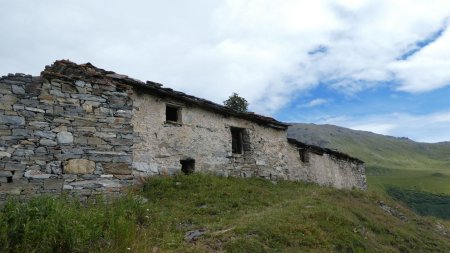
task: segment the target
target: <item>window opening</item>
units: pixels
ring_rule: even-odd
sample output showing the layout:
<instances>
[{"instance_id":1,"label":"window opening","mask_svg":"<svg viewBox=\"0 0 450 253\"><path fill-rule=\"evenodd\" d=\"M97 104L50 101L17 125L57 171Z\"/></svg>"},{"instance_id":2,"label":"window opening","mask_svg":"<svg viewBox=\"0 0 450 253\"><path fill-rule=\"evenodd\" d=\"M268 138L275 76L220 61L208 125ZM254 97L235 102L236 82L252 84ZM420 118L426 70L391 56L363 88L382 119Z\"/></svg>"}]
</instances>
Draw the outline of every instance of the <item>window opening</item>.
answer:
<instances>
[{"instance_id":1,"label":"window opening","mask_svg":"<svg viewBox=\"0 0 450 253\"><path fill-rule=\"evenodd\" d=\"M308 163L309 161L309 157L306 149L299 149L299 153L301 161L304 163Z\"/></svg>"},{"instance_id":2,"label":"window opening","mask_svg":"<svg viewBox=\"0 0 450 253\"><path fill-rule=\"evenodd\" d=\"M195 159L190 158L186 158L188 159L180 160L180 162L182 166L181 171L186 175L194 173L195 169Z\"/></svg>"},{"instance_id":3,"label":"window opening","mask_svg":"<svg viewBox=\"0 0 450 253\"><path fill-rule=\"evenodd\" d=\"M244 129L231 127L232 143L232 153L237 154L242 154L243 152L243 133Z\"/></svg>"},{"instance_id":4,"label":"window opening","mask_svg":"<svg viewBox=\"0 0 450 253\"><path fill-rule=\"evenodd\" d=\"M166 105L166 121L179 122L181 122L181 108L179 107L168 105Z\"/></svg>"},{"instance_id":5,"label":"window opening","mask_svg":"<svg viewBox=\"0 0 450 253\"><path fill-rule=\"evenodd\" d=\"M8 177L7 178L7 183L12 183L13 182L13 178L14 177L10 176Z\"/></svg>"}]
</instances>

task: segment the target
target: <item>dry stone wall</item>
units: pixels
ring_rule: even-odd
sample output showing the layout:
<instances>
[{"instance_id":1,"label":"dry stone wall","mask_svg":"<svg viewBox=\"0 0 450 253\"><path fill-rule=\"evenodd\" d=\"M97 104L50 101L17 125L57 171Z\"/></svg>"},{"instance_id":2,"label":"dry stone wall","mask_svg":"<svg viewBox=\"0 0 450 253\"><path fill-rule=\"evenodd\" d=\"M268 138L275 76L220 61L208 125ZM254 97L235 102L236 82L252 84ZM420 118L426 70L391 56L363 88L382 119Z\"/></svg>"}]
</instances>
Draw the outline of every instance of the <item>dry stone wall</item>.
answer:
<instances>
[{"instance_id":1,"label":"dry stone wall","mask_svg":"<svg viewBox=\"0 0 450 253\"><path fill-rule=\"evenodd\" d=\"M317 148L305 148L305 144L288 142L287 138L286 125L271 118L253 114L240 114L208 101L183 94L150 82L144 83L112 72L99 69L89 64L78 65L67 61L59 61L44 70L39 77L18 74L0 77L0 203L10 196L17 196L24 199L44 193L59 194L64 192L86 198L101 193L116 195L141 177L165 174L169 175L183 171L212 172L223 176L244 177L261 177L273 180L300 180L343 188L366 188L363 163L342 154ZM240 144L233 143L233 138L240 138ZM237 148L244 152L233 152L233 145ZM168 110L177 115L167 115Z\"/></svg>"},{"instance_id":2,"label":"dry stone wall","mask_svg":"<svg viewBox=\"0 0 450 253\"><path fill-rule=\"evenodd\" d=\"M116 193L125 185L129 185L134 181L131 170L133 135L133 128L131 124L132 101L129 96L132 88L99 78L95 80L69 79L60 79L55 76L44 72L43 77L34 77L20 74L4 76L0 81L0 201L5 199L8 195L17 195L24 198L44 193L60 193L64 191L86 197L102 192Z\"/></svg>"},{"instance_id":3,"label":"dry stone wall","mask_svg":"<svg viewBox=\"0 0 450 253\"><path fill-rule=\"evenodd\" d=\"M356 161L339 159L327 153L319 154L312 152L310 152L308 171L309 171L307 181L317 183L321 185L331 186L337 188L349 189L354 188L366 189L367 185L365 175L365 169L363 164Z\"/></svg>"},{"instance_id":4,"label":"dry stone wall","mask_svg":"<svg viewBox=\"0 0 450 253\"><path fill-rule=\"evenodd\" d=\"M325 186L330 186L341 189L350 189L355 188L363 190L367 188L367 184L365 174L365 168L363 163L355 159L336 156L334 153L321 152L317 152L317 150L299 147L295 144L290 144L285 152L288 157L288 173L294 180L298 180L316 183Z\"/></svg>"}]
</instances>

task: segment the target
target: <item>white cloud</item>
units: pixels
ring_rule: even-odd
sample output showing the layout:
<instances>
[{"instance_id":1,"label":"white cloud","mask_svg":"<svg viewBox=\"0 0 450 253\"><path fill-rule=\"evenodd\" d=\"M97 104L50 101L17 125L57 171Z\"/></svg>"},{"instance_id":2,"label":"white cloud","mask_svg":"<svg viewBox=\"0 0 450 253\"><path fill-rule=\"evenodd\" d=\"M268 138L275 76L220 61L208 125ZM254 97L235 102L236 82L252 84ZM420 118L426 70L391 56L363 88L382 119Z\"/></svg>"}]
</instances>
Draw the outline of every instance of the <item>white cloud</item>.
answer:
<instances>
[{"instance_id":1,"label":"white cloud","mask_svg":"<svg viewBox=\"0 0 450 253\"><path fill-rule=\"evenodd\" d=\"M450 42L450 29L445 30L440 38L418 52L409 59L404 61L398 61L391 64L390 69L396 73L396 75L402 82L399 88L400 90L410 92L420 92L433 90L450 84L450 52L449 48Z\"/></svg>"},{"instance_id":2,"label":"white cloud","mask_svg":"<svg viewBox=\"0 0 450 253\"><path fill-rule=\"evenodd\" d=\"M2 1L0 12L0 32L3 36L0 49L0 73L27 72L37 75L44 65L58 59L67 58L80 63L88 61L100 67L126 74L144 80L148 79L166 84L171 87L220 103L234 91L247 98L253 111L270 115L287 104L298 92L310 89L321 83L351 94L393 79L401 81L397 89L409 92L419 92L435 89L449 84L450 76L449 68L450 64L449 30L445 31L441 37L406 60L398 60L399 56L417 48L416 42L421 41L440 29L450 14L450 0L340 0L336 1L328 0L307 1L291 0L277 1L273 0L223 1L214 0L180 1L135 1L131 4L120 1L102 0L92 1L44 0L36 2L17 0L13 1Z\"/></svg>"},{"instance_id":3,"label":"white cloud","mask_svg":"<svg viewBox=\"0 0 450 253\"><path fill-rule=\"evenodd\" d=\"M404 113L379 114L369 115L364 117L342 116L344 117L331 118L322 120L321 124L333 124L342 126L357 130L361 130L368 131L380 134L389 135L399 137L408 137L416 141L425 142L437 142L445 140L450 141L450 135L450 111L443 111L441 112L419 115L408 114Z\"/></svg>"},{"instance_id":4,"label":"white cloud","mask_svg":"<svg viewBox=\"0 0 450 253\"><path fill-rule=\"evenodd\" d=\"M365 124L357 125L351 125L350 128L356 130L368 131L380 134L386 135L390 134L392 130L396 128L397 126L393 124L383 123L363 123Z\"/></svg>"},{"instance_id":5,"label":"white cloud","mask_svg":"<svg viewBox=\"0 0 450 253\"><path fill-rule=\"evenodd\" d=\"M257 48L265 46L261 51L269 50L273 54L269 66L256 57L251 56L255 69L265 69L260 73L249 68L247 75L261 74L262 83L250 82L242 84L266 90L250 100L258 111L273 111L288 102L296 90L306 90L317 85L319 81L332 86L341 91L351 94L382 83L398 79L400 83L399 89L410 92L418 91L407 87L412 85L423 91L439 88L449 84L450 72L447 71L450 63L450 48L446 47L448 30L441 37L421 50L411 59L399 61L398 57L417 47L416 44L442 28L443 23L450 14L450 1L347 1L254 1L229 1L218 10L219 16L216 20L220 25L221 36L231 37L236 41L246 44L248 48ZM307 54L320 47L324 48L323 53ZM429 63L421 64L425 60Z\"/></svg>"},{"instance_id":6,"label":"white cloud","mask_svg":"<svg viewBox=\"0 0 450 253\"><path fill-rule=\"evenodd\" d=\"M314 99L309 102L305 104L298 105L297 108L310 108L322 105L327 104L329 101L325 99L317 98L319 99Z\"/></svg>"}]
</instances>

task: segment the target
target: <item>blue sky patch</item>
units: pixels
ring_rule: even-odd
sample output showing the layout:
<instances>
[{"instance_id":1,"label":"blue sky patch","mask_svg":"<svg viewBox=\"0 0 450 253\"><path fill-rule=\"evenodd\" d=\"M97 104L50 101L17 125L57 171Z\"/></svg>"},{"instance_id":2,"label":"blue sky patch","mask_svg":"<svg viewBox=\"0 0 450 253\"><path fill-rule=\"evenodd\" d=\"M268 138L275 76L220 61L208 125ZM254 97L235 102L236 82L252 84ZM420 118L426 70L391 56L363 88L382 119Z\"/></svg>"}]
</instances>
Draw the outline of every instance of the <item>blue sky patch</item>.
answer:
<instances>
[{"instance_id":1,"label":"blue sky patch","mask_svg":"<svg viewBox=\"0 0 450 253\"><path fill-rule=\"evenodd\" d=\"M415 54L428 45L432 43L442 36L447 27L448 26L445 26L436 31L426 38L420 41L416 42L412 49L408 51L399 57L398 60L406 60Z\"/></svg>"},{"instance_id":2,"label":"blue sky patch","mask_svg":"<svg viewBox=\"0 0 450 253\"><path fill-rule=\"evenodd\" d=\"M368 89L351 96L325 85L320 85L307 93L297 97L287 106L275 115L278 119L289 122L317 122L323 119L337 117L344 115L351 115L356 118L372 115L379 115L397 113L406 113L414 115L418 115L429 114L441 110L450 110L450 105L448 101L448 94L450 94L450 87L446 87L426 93L408 93L396 91L391 83L385 83L374 88ZM305 105L316 99L322 99L327 103L321 103L316 106L309 107L297 105Z\"/></svg>"},{"instance_id":3,"label":"blue sky patch","mask_svg":"<svg viewBox=\"0 0 450 253\"><path fill-rule=\"evenodd\" d=\"M319 45L319 46L312 50L308 52L309 55L313 55L326 53L328 51L328 47L321 45Z\"/></svg>"}]
</instances>

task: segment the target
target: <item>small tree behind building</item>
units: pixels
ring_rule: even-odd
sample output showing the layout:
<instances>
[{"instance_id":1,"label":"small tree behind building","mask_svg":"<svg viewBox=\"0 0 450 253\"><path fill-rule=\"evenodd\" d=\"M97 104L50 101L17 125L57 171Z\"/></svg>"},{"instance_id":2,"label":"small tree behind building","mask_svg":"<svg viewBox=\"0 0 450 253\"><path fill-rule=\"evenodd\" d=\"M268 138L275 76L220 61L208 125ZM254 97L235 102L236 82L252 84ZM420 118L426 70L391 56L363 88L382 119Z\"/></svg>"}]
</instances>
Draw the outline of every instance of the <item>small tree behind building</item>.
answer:
<instances>
[{"instance_id":1,"label":"small tree behind building","mask_svg":"<svg viewBox=\"0 0 450 253\"><path fill-rule=\"evenodd\" d=\"M248 109L248 103L245 98L241 97L236 93L233 93L228 99L223 102L225 106L240 112L246 112Z\"/></svg>"}]
</instances>

